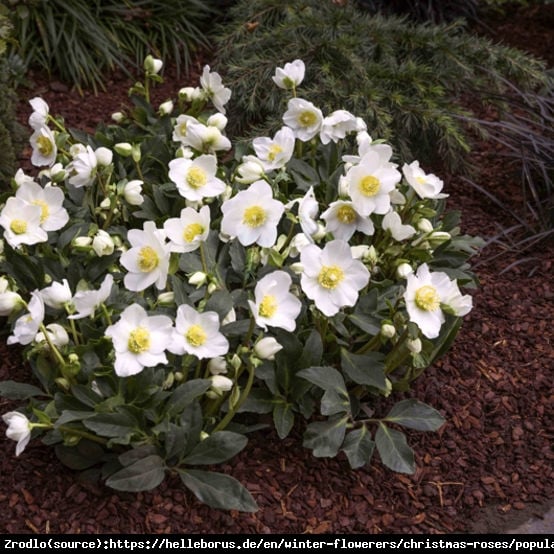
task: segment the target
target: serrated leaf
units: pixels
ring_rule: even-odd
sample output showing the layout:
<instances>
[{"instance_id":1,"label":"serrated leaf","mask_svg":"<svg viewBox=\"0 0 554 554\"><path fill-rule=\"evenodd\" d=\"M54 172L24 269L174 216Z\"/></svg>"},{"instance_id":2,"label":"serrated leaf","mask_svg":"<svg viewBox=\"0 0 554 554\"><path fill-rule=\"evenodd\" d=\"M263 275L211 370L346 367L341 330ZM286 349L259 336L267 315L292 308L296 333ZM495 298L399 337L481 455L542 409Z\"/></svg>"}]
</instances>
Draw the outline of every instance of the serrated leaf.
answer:
<instances>
[{"instance_id":1,"label":"serrated leaf","mask_svg":"<svg viewBox=\"0 0 554 554\"><path fill-rule=\"evenodd\" d=\"M374 451L375 445L368 430L364 425L360 428L349 432L346 437L342 446L342 449L345 453L349 461L351 467L354 469L364 466L370 461Z\"/></svg>"},{"instance_id":2,"label":"serrated leaf","mask_svg":"<svg viewBox=\"0 0 554 554\"><path fill-rule=\"evenodd\" d=\"M322 366L318 367L311 367L300 370L296 375L303 378L325 390L332 390L347 395L347 389L343 378L339 371L329 366Z\"/></svg>"},{"instance_id":3,"label":"serrated leaf","mask_svg":"<svg viewBox=\"0 0 554 554\"><path fill-rule=\"evenodd\" d=\"M180 471L181 479L185 486L202 502L213 508L228 510L237 510L245 512L255 512L258 508L253 498L247 489L234 478L224 474L199 470Z\"/></svg>"},{"instance_id":4,"label":"serrated leaf","mask_svg":"<svg viewBox=\"0 0 554 554\"><path fill-rule=\"evenodd\" d=\"M335 417L322 422L314 422L309 424L304 434L303 446L312 450L315 457L332 457L336 456L342 443L343 443L346 429L347 417Z\"/></svg>"},{"instance_id":5,"label":"serrated leaf","mask_svg":"<svg viewBox=\"0 0 554 554\"><path fill-rule=\"evenodd\" d=\"M25 383L21 383L10 380L0 382L0 396L13 400L22 400L33 397L46 395L44 391L32 385Z\"/></svg>"},{"instance_id":6,"label":"serrated leaf","mask_svg":"<svg viewBox=\"0 0 554 554\"><path fill-rule=\"evenodd\" d=\"M445 420L437 410L426 404L415 399L407 399L397 402L383 421L394 423L413 429L421 431L436 431L444 424Z\"/></svg>"},{"instance_id":7,"label":"serrated leaf","mask_svg":"<svg viewBox=\"0 0 554 554\"><path fill-rule=\"evenodd\" d=\"M384 372L384 356L380 353L376 352L364 355L358 355L350 352L343 348L341 351L341 367L344 372L354 383L369 386L375 387L382 390L386 390L386 378Z\"/></svg>"},{"instance_id":8,"label":"serrated leaf","mask_svg":"<svg viewBox=\"0 0 554 554\"><path fill-rule=\"evenodd\" d=\"M219 431L212 434L204 440L198 443L189 455L182 461L186 464L191 465L205 465L221 463L231 458L237 454L246 446L248 439L243 435L228 431Z\"/></svg>"},{"instance_id":9,"label":"serrated leaf","mask_svg":"<svg viewBox=\"0 0 554 554\"><path fill-rule=\"evenodd\" d=\"M116 490L123 491L136 492L155 489L163 480L165 475L165 466L161 457L157 455L150 455L127 466L110 476L106 481L106 485Z\"/></svg>"},{"instance_id":10,"label":"serrated leaf","mask_svg":"<svg viewBox=\"0 0 554 554\"><path fill-rule=\"evenodd\" d=\"M289 404L284 402L278 402L273 409L273 421L279 438L283 439L289 435L294 423L294 415Z\"/></svg>"},{"instance_id":11,"label":"serrated leaf","mask_svg":"<svg viewBox=\"0 0 554 554\"><path fill-rule=\"evenodd\" d=\"M375 435L375 443L383 463L392 470L400 473L413 474L415 471L414 453L407 443L405 435L402 432L392 429L381 423Z\"/></svg>"}]
</instances>

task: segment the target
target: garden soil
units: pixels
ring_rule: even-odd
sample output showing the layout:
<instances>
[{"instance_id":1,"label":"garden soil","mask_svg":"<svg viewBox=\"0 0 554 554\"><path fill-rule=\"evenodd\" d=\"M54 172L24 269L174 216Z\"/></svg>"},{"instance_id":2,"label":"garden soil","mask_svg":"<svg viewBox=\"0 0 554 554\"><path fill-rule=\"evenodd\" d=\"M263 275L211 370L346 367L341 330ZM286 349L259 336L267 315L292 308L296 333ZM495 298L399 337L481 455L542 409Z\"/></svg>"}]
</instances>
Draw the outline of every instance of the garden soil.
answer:
<instances>
[{"instance_id":1,"label":"garden soil","mask_svg":"<svg viewBox=\"0 0 554 554\"><path fill-rule=\"evenodd\" d=\"M383 466L376 456L368 467L352 471L345 457L318 459L301 446L301 428L282 442L270 428L252 434L245 450L228 463L217 468L245 483L259 505L259 512L252 514L214 510L200 503L172 477L154 491L135 494L116 492L60 465L51 449L34 440L17 459L14 442L6 439L2 428L0 443L0 532L5 533L387 533L506 533L533 517L539 518L553 506L554 492L552 436L554 428L553 394L554 244L543 240L524 250L515 247L515 235L491 243L472 260L481 285L473 294L475 309L467 316L452 351L425 372L410 394L438 409L447 421L437 433L409 432L408 441L415 451L418 470L414 475L395 474ZM131 82L123 75L111 75L104 93L79 95L54 79L30 73L30 86L20 90L19 116L24 124L30 112L27 99L39 94L49 103L52 113L63 115L68 126L92 131L100 120L108 121L111 113L128 105L127 91ZM552 68L554 5L531 8L490 22L487 34L546 58ZM490 239L515 223L510 217L460 177L445 178L450 208L462 210L463 231ZM479 142L473 150L472 161L480 171L478 182L516 211L523 204L518 172L492 143ZM0 379L26 380L30 375L17 347L9 347L0 339ZM165 84L157 90L156 102L172 97L181 86L195 85L206 55L186 78L167 71ZM15 409L17 404L0 399L0 413ZM29 149L22 155L21 164L28 169Z\"/></svg>"}]
</instances>

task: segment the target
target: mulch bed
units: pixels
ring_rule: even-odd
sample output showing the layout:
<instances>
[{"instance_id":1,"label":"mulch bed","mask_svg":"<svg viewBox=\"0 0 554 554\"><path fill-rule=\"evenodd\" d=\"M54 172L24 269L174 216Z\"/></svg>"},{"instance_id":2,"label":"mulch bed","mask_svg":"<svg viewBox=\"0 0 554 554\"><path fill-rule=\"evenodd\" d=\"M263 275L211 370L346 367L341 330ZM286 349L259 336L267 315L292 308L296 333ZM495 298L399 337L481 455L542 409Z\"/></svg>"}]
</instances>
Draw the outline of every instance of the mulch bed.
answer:
<instances>
[{"instance_id":1,"label":"mulch bed","mask_svg":"<svg viewBox=\"0 0 554 554\"><path fill-rule=\"evenodd\" d=\"M554 497L552 453L554 348L552 344L554 244L544 241L532 250L517 254L498 243L488 246L473 261L482 286L473 293L475 309L468 315L452 350L421 377L411 394L441 411L447 421L438 433L410 433L409 442L416 451L418 472L411 476L392 473L375 458L369 467L352 472L345 458L316 459L302 445L299 431L281 442L273 431L254 432L246 449L231 462L217 468L232 475L248 487L261 509L256 514L216 511L201 504L176 480L169 479L154 491L136 494L120 493L85 480L59 463L50 449L33 440L18 459L14 457L14 443L0 436L3 455L0 464L0 533L406 533L501 532L546 509ZM39 94L49 103L52 113L63 114L69 126L90 129L127 103L128 79L113 74L106 94L79 96L60 84L35 74L33 89L21 91L20 117L24 123L30 111L25 100ZM450 208L462 210L464 232L489 237L514 222L461 180L452 177L446 185ZM506 38L523 46L543 43L545 56L553 36L544 30L543 22L552 17L552 6L544 6L507 21L489 23ZM492 144L480 143L473 160L482 170L480 180L494 194L503 190L502 198L520 198L518 175L508 169ZM25 380L29 375L20 358L18 349L0 344L0 379ZM166 76L166 82L156 95L159 102L173 96L180 86L195 84L200 63L186 81ZM14 404L0 399L0 414L15 408ZM529 40L534 28L542 40Z\"/></svg>"}]
</instances>

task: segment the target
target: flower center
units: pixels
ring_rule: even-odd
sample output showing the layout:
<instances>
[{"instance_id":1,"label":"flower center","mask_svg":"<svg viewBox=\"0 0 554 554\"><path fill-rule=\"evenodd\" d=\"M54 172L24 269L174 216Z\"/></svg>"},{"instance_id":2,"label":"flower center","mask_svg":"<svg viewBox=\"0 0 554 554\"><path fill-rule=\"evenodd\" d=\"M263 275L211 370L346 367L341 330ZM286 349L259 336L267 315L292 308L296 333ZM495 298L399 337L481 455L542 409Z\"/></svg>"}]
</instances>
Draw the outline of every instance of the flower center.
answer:
<instances>
[{"instance_id":1,"label":"flower center","mask_svg":"<svg viewBox=\"0 0 554 554\"><path fill-rule=\"evenodd\" d=\"M202 346L206 342L207 338L206 332L204 330L200 325L191 325L187 331L185 337L188 343L195 347Z\"/></svg>"},{"instance_id":2,"label":"flower center","mask_svg":"<svg viewBox=\"0 0 554 554\"><path fill-rule=\"evenodd\" d=\"M134 354L138 354L143 353L149 350L150 346L150 334L149 330L143 327L138 327L133 330L129 335L128 342L128 350Z\"/></svg>"},{"instance_id":3,"label":"flower center","mask_svg":"<svg viewBox=\"0 0 554 554\"><path fill-rule=\"evenodd\" d=\"M277 310L278 306L275 296L271 295L264 295L264 296L259 306L259 312L258 312L260 316L266 318L270 318L274 315Z\"/></svg>"},{"instance_id":4,"label":"flower center","mask_svg":"<svg viewBox=\"0 0 554 554\"><path fill-rule=\"evenodd\" d=\"M270 148L269 147L268 157L269 161L274 161L277 155L283 151L282 147L280 145L276 144L272 144Z\"/></svg>"},{"instance_id":5,"label":"flower center","mask_svg":"<svg viewBox=\"0 0 554 554\"><path fill-rule=\"evenodd\" d=\"M44 156L48 156L52 154L53 150L53 146L51 141L48 137L44 136L39 136L37 139L37 146L40 153Z\"/></svg>"},{"instance_id":6,"label":"flower center","mask_svg":"<svg viewBox=\"0 0 554 554\"><path fill-rule=\"evenodd\" d=\"M159 257L156 251L150 246L145 246L140 249L139 254L138 265L141 271L146 273L152 271L158 266L159 262Z\"/></svg>"},{"instance_id":7,"label":"flower center","mask_svg":"<svg viewBox=\"0 0 554 554\"><path fill-rule=\"evenodd\" d=\"M12 232L18 235L21 234L25 233L27 230L27 223L25 220L19 219L13 219L10 224L10 228Z\"/></svg>"},{"instance_id":8,"label":"flower center","mask_svg":"<svg viewBox=\"0 0 554 554\"><path fill-rule=\"evenodd\" d=\"M304 110L298 115L297 120L300 125L304 127L309 127L314 125L317 121L317 115L313 112L308 110Z\"/></svg>"},{"instance_id":9,"label":"flower center","mask_svg":"<svg viewBox=\"0 0 554 554\"><path fill-rule=\"evenodd\" d=\"M187 124L188 123L184 122L180 124L178 128L179 132L183 137L186 135L187 131Z\"/></svg>"},{"instance_id":10,"label":"flower center","mask_svg":"<svg viewBox=\"0 0 554 554\"><path fill-rule=\"evenodd\" d=\"M433 311L438 309L440 305L440 299L439 295L434 287L430 285L426 285L416 290L415 296L415 303L417 307L423 310L428 311Z\"/></svg>"},{"instance_id":11,"label":"flower center","mask_svg":"<svg viewBox=\"0 0 554 554\"><path fill-rule=\"evenodd\" d=\"M35 200L31 203L38 206L41 208L40 224L44 223L49 216L49 205L43 200Z\"/></svg>"},{"instance_id":12,"label":"flower center","mask_svg":"<svg viewBox=\"0 0 554 554\"><path fill-rule=\"evenodd\" d=\"M417 176L416 178L416 182L421 185L425 184L426 182L426 178L421 176Z\"/></svg>"},{"instance_id":13,"label":"flower center","mask_svg":"<svg viewBox=\"0 0 554 554\"><path fill-rule=\"evenodd\" d=\"M337 209L337 217L340 222L346 224L351 224L356 221L357 215L354 209L349 205L343 205Z\"/></svg>"},{"instance_id":14,"label":"flower center","mask_svg":"<svg viewBox=\"0 0 554 554\"><path fill-rule=\"evenodd\" d=\"M204 227L199 223L191 223L185 227L183 234L183 238L185 242L189 243L193 242L196 237L204 232Z\"/></svg>"},{"instance_id":15,"label":"flower center","mask_svg":"<svg viewBox=\"0 0 554 554\"><path fill-rule=\"evenodd\" d=\"M265 223L267 216L266 212L261 206L255 205L245 209L243 219L243 223L248 226L254 228L259 227Z\"/></svg>"},{"instance_id":16,"label":"flower center","mask_svg":"<svg viewBox=\"0 0 554 554\"><path fill-rule=\"evenodd\" d=\"M189 170L186 177L186 181L189 186L194 189L198 189L202 187L206 184L207 180L207 176L205 171L199 167L193 165Z\"/></svg>"},{"instance_id":17,"label":"flower center","mask_svg":"<svg viewBox=\"0 0 554 554\"><path fill-rule=\"evenodd\" d=\"M365 196L369 197L374 196L379 192L380 187L380 183L379 179L371 175L369 175L362 178L359 184L359 189L361 193Z\"/></svg>"},{"instance_id":18,"label":"flower center","mask_svg":"<svg viewBox=\"0 0 554 554\"><path fill-rule=\"evenodd\" d=\"M323 266L319 273L318 278L318 282L323 288L332 290L336 288L340 284L344 278L344 272L337 264L332 266Z\"/></svg>"}]
</instances>

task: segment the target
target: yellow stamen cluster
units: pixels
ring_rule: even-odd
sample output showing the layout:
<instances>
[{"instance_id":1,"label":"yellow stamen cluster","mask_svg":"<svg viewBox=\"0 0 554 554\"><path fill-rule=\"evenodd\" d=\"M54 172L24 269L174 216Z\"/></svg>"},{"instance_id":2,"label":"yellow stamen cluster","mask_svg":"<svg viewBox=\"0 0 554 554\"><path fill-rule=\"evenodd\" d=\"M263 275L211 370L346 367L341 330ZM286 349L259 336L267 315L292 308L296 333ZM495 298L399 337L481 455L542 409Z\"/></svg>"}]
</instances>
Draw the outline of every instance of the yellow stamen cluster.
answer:
<instances>
[{"instance_id":1,"label":"yellow stamen cluster","mask_svg":"<svg viewBox=\"0 0 554 554\"><path fill-rule=\"evenodd\" d=\"M207 176L205 171L199 167L195 166L190 168L187 174L186 179L187 184L193 189L197 189L201 188L206 185L207 181Z\"/></svg>"},{"instance_id":2,"label":"yellow stamen cluster","mask_svg":"<svg viewBox=\"0 0 554 554\"><path fill-rule=\"evenodd\" d=\"M273 316L277 310L278 306L275 296L271 295L265 295L260 303L258 312L260 316L265 318L269 318Z\"/></svg>"},{"instance_id":3,"label":"yellow stamen cluster","mask_svg":"<svg viewBox=\"0 0 554 554\"><path fill-rule=\"evenodd\" d=\"M128 342L128 350L134 354L138 354L143 353L149 350L150 346L150 334L149 330L143 327L138 327L132 331L129 335Z\"/></svg>"},{"instance_id":4,"label":"yellow stamen cluster","mask_svg":"<svg viewBox=\"0 0 554 554\"><path fill-rule=\"evenodd\" d=\"M300 125L304 127L309 127L316 124L317 120L316 114L312 111L304 110L298 115L297 120Z\"/></svg>"},{"instance_id":5,"label":"yellow stamen cluster","mask_svg":"<svg viewBox=\"0 0 554 554\"><path fill-rule=\"evenodd\" d=\"M204 232L204 227L199 223L191 223L185 227L183 234L183 238L185 242L189 243L193 242L196 237L200 235Z\"/></svg>"},{"instance_id":6,"label":"yellow stamen cluster","mask_svg":"<svg viewBox=\"0 0 554 554\"><path fill-rule=\"evenodd\" d=\"M337 213L337 217L340 222L344 224L351 224L356 221L357 215L354 209L349 205L343 205L338 208Z\"/></svg>"},{"instance_id":7,"label":"yellow stamen cluster","mask_svg":"<svg viewBox=\"0 0 554 554\"><path fill-rule=\"evenodd\" d=\"M49 210L49 205L43 200L35 200L34 199L33 204L39 206L41 209L40 224L44 223L49 216L50 211Z\"/></svg>"},{"instance_id":8,"label":"yellow stamen cluster","mask_svg":"<svg viewBox=\"0 0 554 554\"><path fill-rule=\"evenodd\" d=\"M268 156L269 161L274 161L277 155L283 151L282 147L280 145L273 143L269 149Z\"/></svg>"},{"instance_id":9,"label":"yellow stamen cluster","mask_svg":"<svg viewBox=\"0 0 554 554\"><path fill-rule=\"evenodd\" d=\"M10 228L12 232L18 235L21 234L25 233L27 230L27 225L28 225L26 221L21 219L13 219L10 224Z\"/></svg>"},{"instance_id":10,"label":"yellow stamen cluster","mask_svg":"<svg viewBox=\"0 0 554 554\"><path fill-rule=\"evenodd\" d=\"M44 156L50 156L53 151L53 145L51 141L48 137L44 136L39 136L37 139L37 147L40 153Z\"/></svg>"},{"instance_id":11,"label":"yellow stamen cluster","mask_svg":"<svg viewBox=\"0 0 554 554\"><path fill-rule=\"evenodd\" d=\"M261 206L255 205L249 207L245 209L243 217L243 223L248 226L254 228L259 227L264 224L267 218L266 212Z\"/></svg>"},{"instance_id":12,"label":"yellow stamen cluster","mask_svg":"<svg viewBox=\"0 0 554 554\"><path fill-rule=\"evenodd\" d=\"M379 179L371 175L363 177L360 181L359 186L359 191L365 196L370 197L374 196L379 192L380 188L380 183Z\"/></svg>"},{"instance_id":13,"label":"yellow stamen cluster","mask_svg":"<svg viewBox=\"0 0 554 554\"><path fill-rule=\"evenodd\" d=\"M432 311L437 310L440 306L440 299L439 295L437 291L434 286L429 285L425 285L417 289L415 295L415 303L417 307L423 310L428 311Z\"/></svg>"},{"instance_id":14,"label":"yellow stamen cluster","mask_svg":"<svg viewBox=\"0 0 554 554\"><path fill-rule=\"evenodd\" d=\"M160 260L158 255L156 251L150 246L145 246L140 249L138 257L138 266L142 272L150 272L154 270L158 265Z\"/></svg>"},{"instance_id":15,"label":"yellow stamen cluster","mask_svg":"<svg viewBox=\"0 0 554 554\"><path fill-rule=\"evenodd\" d=\"M203 328L199 325L191 325L187 331L185 337L188 343L195 347L201 346L205 343L207 339L207 335Z\"/></svg>"},{"instance_id":16,"label":"yellow stamen cluster","mask_svg":"<svg viewBox=\"0 0 554 554\"><path fill-rule=\"evenodd\" d=\"M345 276L343 271L337 264L332 266L323 266L319 273L318 278L318 282L323 288L331 290L335 289L343 280Z\"/></svg>"}]
</instances>

